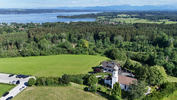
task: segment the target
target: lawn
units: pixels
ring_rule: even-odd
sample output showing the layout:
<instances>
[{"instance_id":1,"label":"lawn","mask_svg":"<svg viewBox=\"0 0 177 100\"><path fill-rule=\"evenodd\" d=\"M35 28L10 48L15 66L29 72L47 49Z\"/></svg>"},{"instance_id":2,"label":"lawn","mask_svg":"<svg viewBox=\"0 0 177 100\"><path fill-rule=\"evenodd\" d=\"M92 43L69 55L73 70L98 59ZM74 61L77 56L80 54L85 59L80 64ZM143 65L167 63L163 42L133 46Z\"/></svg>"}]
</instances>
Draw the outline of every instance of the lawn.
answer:
<instances>
[{"instance_id":1,"label":"lawn","mask_svg":"<svg viewBox=\"0 0 177 100\"><path fill-rule=\"evenodd\" d=\"M92 68L99 65L101 61L103 61L107 59L108 58L100 56L82 55L58 55L54 56L44 56L32 57L28 57L6 58L0 59L0 72L7 73L21 74L37 76L61 76L64 74L85 74L89 72L89 71L93 71Z\"/></svg>"},{"instance_id":2,"label":"lawn","mask_svg":"<svg viewBox=\"0 0 177 100\"><path fill-rule=\"evenodd\" d=\"M164 100L176 100L177 98L177 91L173 93L174 94L170 96L163 99Z\"/></svg>"},{"instance_id":3,"label":"lawn","mask_svg":"<svg viewBox=\"0 0 177 100\"><path fill-rule=\"evenodd\" d=\"M177 78L176 77L168 76L167 77L167 81L172 82L177 82Z\"/></svg>"},{"instance_id":4,"label":"lawn","mask_svg":"<svg viewBox=\"0 0 177 100\"><path fill-rule=\"evenodd\" d=\"M104 98L97 94L94 94L90 92L86 92L83 90L79 89L74 86L68 86L66 87L30 87L25 90L14 98L13 100L106 100L106 98Z\"/></svg>"},{"instance_id":5,"label":"lawn","mask_svg":"<svg viewBox=\"0 0 177 100\"><path fill-rule=\"evenodd\" d=\"M177 96L177 91L173 93L173 95L165 98L162 100L176 100ZM177 82L177 78L176 77L168 76L167 79L167 81L172 82Z\"/></svg>"},{"instance_id":6,"label":"lawn","mask_svg":"<svg viewBox=\"0 0 177 100\"><path fill-rule=\"evenodd\" d=\"M12 89L14 86L12 85L0 84L0 97L5 93Z\"/></svg>"}]
</instances>

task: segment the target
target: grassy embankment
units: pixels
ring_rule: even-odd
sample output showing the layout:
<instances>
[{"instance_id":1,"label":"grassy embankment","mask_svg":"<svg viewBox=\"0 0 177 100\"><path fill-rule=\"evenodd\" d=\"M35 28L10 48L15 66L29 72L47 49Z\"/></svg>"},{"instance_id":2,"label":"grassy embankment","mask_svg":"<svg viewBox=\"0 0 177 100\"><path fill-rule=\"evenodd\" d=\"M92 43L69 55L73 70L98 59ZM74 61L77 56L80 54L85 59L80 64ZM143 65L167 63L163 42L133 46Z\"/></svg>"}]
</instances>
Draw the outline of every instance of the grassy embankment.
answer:
<instances>
[{"instance_id":1,"label":"grassy embankment","mask_svg":"<svg viewBox=\"0 0 177 100\"><path fill-rule=\"evenodd\" d=\"M177 91L173 93L174 94L170 96L163 99L164 100L176 100L177 98Z\"/></svg>"},{"instance_id":2,"label":"grassy embankment","mask_svg":"<svg viewBox=\"0 0 177 100\"><path fill-rule=\"evenodd\" d=\"M131 23L149 23L154 24L152 23L161 24L165 21L165 24L176 24L177 22L173 21L169 21L168 19L159 20L159 22L151 21L145 19L133 18L129 18L129 15L125 14L120 14L119 16L119 14L116 16L123 17L121 18L114 18L110 19L110 22L115 22L115 21L119 22L120 20L120 22ZM105 17L107 16L100 16L96 19L103 20L107 19ZM127 18L123 18L124 17L128 17ZM137 16L139 15L134 15Z\"/></svg>"},{"instance_id":3,"label":"grassy embankment","mask_svg":"<svg viewBox=\"0 0 177 100\"><path fill-rule=\"evenodd\" d=\"M89 71L93 71L92 68L99 65L101 61L103 61L107 59L106 57L97 56L83 55L58 55L56 56L48 56L30 57L25 57L27 58L22 57L12 58L8 58L0 59L0 72L7 73L21 74L37 76L61 76L64 74L85 74L89 72Z\"/></svg>"},{"instance_id":4,"label":"grassy embankment","mask_svg":"<svg viewBox=\"0 0 177 100\"><path fill-rule=\"evenodd\" d=\"M177 98L177 91L175 92L170 96L163 99L164 100L176 100ZM168 76L167 79L167 81L172 82L177 82L177 78L176 77Z\"/></svg>"},{"instance_id":5,"label":"grassy embankment","mask_svg":"<svg viewBox=\"0 0 177 100\"><path fill-rule=\"evenodd\" d=\"M5 93L12 89L15 85L14 86L12 85L0 84L0 97Z\"/></svg>"},{"instance_id":6,"label":"grassy embankment","mask_svg":"<svg viewBox=\"0 0 177 100\"><path fill-rule=\"evenodd\" d=\"M13 100L105 100L107 99L97 94L94 94L90 92L86 92L80 88L83 87L78 84L72 83L72 86L64 87L30 87L28 88L24 91L15 97Z\"/></svg>"}]
</instances>

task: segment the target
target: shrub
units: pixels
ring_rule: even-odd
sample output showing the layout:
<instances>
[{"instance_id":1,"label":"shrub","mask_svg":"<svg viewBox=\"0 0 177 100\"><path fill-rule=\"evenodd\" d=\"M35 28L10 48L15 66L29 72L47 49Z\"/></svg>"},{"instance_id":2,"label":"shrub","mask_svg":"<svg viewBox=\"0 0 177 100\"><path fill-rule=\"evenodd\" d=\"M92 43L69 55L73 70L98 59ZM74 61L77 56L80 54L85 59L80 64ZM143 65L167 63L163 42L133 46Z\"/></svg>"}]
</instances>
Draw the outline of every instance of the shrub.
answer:
<instances>
[{"instance_id":1,"label":"shrub","mask_svg":"<svg viewBox=\"0 0 177 100\"><path fill-rule=\"evenodd\" d=\"M33 78L30 78L28 82L28 85L31 86L35 84L36 82L37 81Z\"/></svg>"},{"instance_id":2,"label":"shrub","mask_svg":"<svg viewBox=\"0 0 177 100\"><path fill-rule=\"evenodd\" d=\"M68 75L64 74L62 77L62 83L67 84L71 83L70 82L70 77Z\"/></svg>"},{"instance_id":3,"label":"shrub","mask_svg":"<svg viewBox=\"0 0 177 100\"><path fill-rule=\"evenodd\" d=\"M97 89L96 85L93 85L89 87L90 91L94 93L96 93Z\"/></svg>"},{"instance_id":4,"label":"shrub","mask_svg":"<svg viewBox=\"0 0 177 100\"><path fill-rule=\"evenodd\" d=\"M89 76L88 81L87 81L89 85L93 85L98 83L98 78L94 75L93 74Z\"/></svg>"},{"instance_id":5,"label":"shrub","mask_svg":"<svg viewBox=\"0 0 177 100\"><path fill-rule=\"evenodd\" d=\"M176 83L168 83L170 82L163 84L159 90L161 91L154 91L149 95L148 95L144 98L142 99L145 100L161 100L165 97L167 97L171 95L177 90Z\"/></svg>"},{"instance_id":6,"label":"shrub","mask_svg":"<svg viewBox=\"0 0 177 100\"><path fill-rule=\"evenodd\" d=\"M99 68L95 68L94 71L94 73L101 73L101 69Z\"/></svg>"}]
</instances>

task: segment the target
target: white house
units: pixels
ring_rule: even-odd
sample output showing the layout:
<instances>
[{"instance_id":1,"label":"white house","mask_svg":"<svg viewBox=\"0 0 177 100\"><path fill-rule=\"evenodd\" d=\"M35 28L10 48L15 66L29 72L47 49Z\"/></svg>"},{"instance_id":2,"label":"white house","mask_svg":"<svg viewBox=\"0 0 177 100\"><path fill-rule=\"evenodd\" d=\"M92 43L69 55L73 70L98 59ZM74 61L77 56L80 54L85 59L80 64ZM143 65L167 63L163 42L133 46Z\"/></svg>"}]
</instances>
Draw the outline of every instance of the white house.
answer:
<instances>
[{"instance_id":1,"label":"white house","mask_svg":"<svg viewBox=\"0 0 177 100\"><path fill-rule=\"evenodd\" d=\"M111 85L112 89L113 87L113 85L117 82L120 84L121 88L122 89L126 91L130 91L127 89L129 88L129 84L132 83L134 82L132 81L137 81L137 79L128 77L127 76L119 75L118 73L119 69L117 65L116 65L113 70L113 76L107 76L109 77L105 78L104 83L107 84Z\"/></svg>"},{"instance_id":2,"label":"white house","mask_svg":"<svg viewBox=\"0 0 177 100\"><path fill-rule=\"evenodd\" d=\"M120 65L118 63L112 62L103 61L103 63L101 67L102 67L104 73L105 72L111 72L112 73L115 66L118 66L120 72L121 68Z\"/></svg>"}]
</instances>

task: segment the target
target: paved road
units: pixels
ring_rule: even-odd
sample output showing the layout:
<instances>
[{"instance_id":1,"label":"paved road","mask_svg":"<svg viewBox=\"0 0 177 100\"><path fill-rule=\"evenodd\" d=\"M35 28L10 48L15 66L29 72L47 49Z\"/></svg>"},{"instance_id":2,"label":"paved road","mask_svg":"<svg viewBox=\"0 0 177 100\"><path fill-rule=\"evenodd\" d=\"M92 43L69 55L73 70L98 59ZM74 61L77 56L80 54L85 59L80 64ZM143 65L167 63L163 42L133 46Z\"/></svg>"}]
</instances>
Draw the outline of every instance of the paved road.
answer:
<instances>
[{"instance_id":1,"label":"paved road","mask_svg":"<svg viewBox=\"0 0 177 100\"><path fill-rule=\"evenodd\" d=\"M146 92L145 95L149 95L151 92L151 87L147 86L148 88L147 94Z\"/></svg>"},{"instance_id":2,"label":"paved road","mask_svg":"<svg viewBox=\"0 0 177 100\"><path fill-rule=\"evenodd\" d=\"M9 77L9 74L1 74L0 72L0 83L4 83L11 84L14 80L15 82L13 83L16 83L17 80L20 80L20 84L15 87L10 91L9 90L9 94L4 97L1 97L0 100L5 100L11 96L13 96L14 97L27 87L27 83L30 78L31 78L33 77L24 78L26 79L20 78L22 79L16 78L16 75L12 76L14 77Z\"/></svg>"},{"instance_id":3,"label":"paved road","mask_svg":"<svg viewBox=\"0 0 177 100\"><path fill-rule=\"evenodd\" d=\"M102 76L107 77L109 75L96 75L97 78L102 77Z\"/></svg>"}]
</instances>

